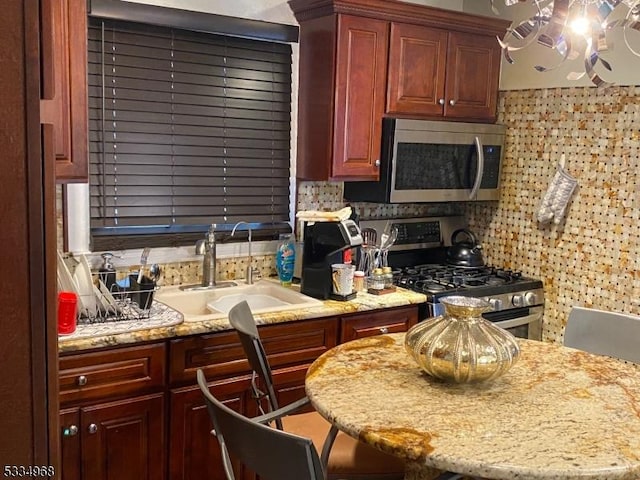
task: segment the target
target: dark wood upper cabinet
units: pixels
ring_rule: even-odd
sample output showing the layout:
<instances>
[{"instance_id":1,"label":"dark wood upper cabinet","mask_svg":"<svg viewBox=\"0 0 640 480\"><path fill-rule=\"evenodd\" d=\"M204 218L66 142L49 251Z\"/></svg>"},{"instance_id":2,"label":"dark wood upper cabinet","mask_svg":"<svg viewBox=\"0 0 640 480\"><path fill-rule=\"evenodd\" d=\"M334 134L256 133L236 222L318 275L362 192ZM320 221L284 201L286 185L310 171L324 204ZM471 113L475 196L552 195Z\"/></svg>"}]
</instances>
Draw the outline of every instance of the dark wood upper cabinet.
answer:
<instances>
[{"instance_id":1,"label":"dark wood upper cabinet","mask_svg":"<svg viewBox=\"0 0 640 480\"><path fill-rule=\"evenodd\" d=\"M447 65L447 76L445 92L444 115L451 118L462 119L476 119L494 123L496 118L497 102L497 96L499 84L501 50L494 36L481 36L458 32L450 32L448 40Z\"/></svg>"},{"instance_id":2,"label":"dark wood upper cabinet","mask_svg":"<svg viewBox=\"0 0 640 480\"><path fill-rule=\"evenodd\" d=\"M387 114L402 114L472 121L494 122L496 118L497 97L500 68L500 48L494 37L437 29L414 25L392 23L391 27L387 105Z\"/></svg>"},{"instance_id":3,"label":"dark wood upper cabinet","mask_svg":"<svg viewBox=\"0 0 640 480\"><path fill-rule=\"evenodd\" d=\"M388 37L388 29L387 22L347 15L338 16L338 33L336 73L332 173L333 178L347 178L378 179L378 170L375 162L379 159L381 144L381 123L374 120L381 118L384 111L384 90L386 82Z\"/></svg>"},{"instance_id":4,"label":"dark wood upper cabinet","mask_svg":"<svg viewBox=\"0 0 640 480\"><path fill-rule=\"evenodd\" d=\"M306 21L301 25L300 58L298 144L297 178L319 180L356 178L377 179L378 173L375 163L379 158L381 139L381 123L376 121L384 112L388 40L388 24L384 21L349 15L328 15Z\"/></svg>"},{"instance_id":5,"label":"dark wood upper cabinet","mask_svg":"<svg viewBox=\"0 0 640 480\"><path fill-rule=\"evenodd\" d=\"M378 180L381 142L381 125L383 116L495 122L500 68L500 50L496 37L503 35L510 22L392 0L290 0L289 4L300 24L300 46L297 178L304 180Z\"/></svg>"},{"instance_id":6,"label":"dark wood upper cabinet","mask_svg":"<svg viewBox=\"0 0 640 480\"><path fill-rule=\"evenodd\" d=\"M41 109L41 122L53 125L56 180L60 183L88 181L88 126L87 73L87 17L86 0L41 0L41 10L43 18L42 53L42 69L43 75Z\"/></svg>"},{"instance_id":7,"label":"dark wood upper cabinet","mask_svg":"<svg viewBox=\"0 0 640 480\"><path fill-rule=\"evenodd\" d=\"M443 111L445 84L445 76L448 34L445 30L434 29L417 25L391 23L387 106L386 111L391 114L402 113L423 115L442 115Z\"/></svg>"}]
</instances>

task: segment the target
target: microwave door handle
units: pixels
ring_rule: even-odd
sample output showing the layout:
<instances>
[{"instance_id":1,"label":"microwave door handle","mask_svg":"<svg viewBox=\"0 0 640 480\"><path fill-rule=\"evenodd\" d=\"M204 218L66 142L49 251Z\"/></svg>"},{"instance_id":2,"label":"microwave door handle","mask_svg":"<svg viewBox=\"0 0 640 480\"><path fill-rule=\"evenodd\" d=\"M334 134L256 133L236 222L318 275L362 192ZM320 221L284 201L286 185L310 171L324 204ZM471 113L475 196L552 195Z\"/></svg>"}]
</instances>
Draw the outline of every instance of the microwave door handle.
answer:
<instances>
[{"instance_id":1,"label":"microwave door handle","mask_svg":"<svg viewBox=\"0 0 640 480\"><path fill-rule=\"evenodd\" d=\"M480 188L484 172L484 161L483 146L480 139L477 135L475 138L475 143L477 154L477 166L476 177L472 188L469 197L470 201L471 200L475 199L477 195Z\"/></svg>"}]
</instances>

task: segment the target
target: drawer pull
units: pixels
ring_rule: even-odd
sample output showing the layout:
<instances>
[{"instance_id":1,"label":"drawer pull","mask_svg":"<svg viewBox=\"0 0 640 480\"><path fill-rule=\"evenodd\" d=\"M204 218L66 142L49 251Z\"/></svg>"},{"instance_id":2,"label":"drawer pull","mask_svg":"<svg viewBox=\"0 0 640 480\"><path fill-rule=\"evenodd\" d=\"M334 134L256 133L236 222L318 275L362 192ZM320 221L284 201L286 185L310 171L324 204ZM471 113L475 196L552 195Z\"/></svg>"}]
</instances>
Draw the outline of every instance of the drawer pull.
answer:
<instances>
[{"instance_id":1,"label":"drawer pull","mask_svg":"<svg viewBox=\"0 0 640 480\"><path fill-rule=\"evenodd\" d=\"M379 329L381 334L385 334L389 333L389 331L388 327L382 327Z\"/></svg>"},{"instance_id":2,"label":"drawer pull","mask_svg":"<svg viewBox=\"0 0 640 480\"><path fill-rule=\"evenodd\" d=\"M88 380L86 376L84 375L80 375L77 379L77 384L80 386L84 386L87 384Z\"/></svg>"},{"instance_id":3,"label":"drawer pull","mask_svg":"<svg viewBox=\"0 0 640 480\"><path fill-rule=\"evenodd\" d=\"M78 434L78 428L76 425L72 425L67 428L64 428L63 431L63 436L67 437L70 436L74 436Z\"/></svg>"},{"instance_id":4,"label":"drawer pull","mask_svg":"<svg viewBox=\"0 0 640 480\"><path fill-rule=\"evenodd\" d=\"M98 426L94 423L93 423L88 426L88 432L92 434L96 433L98 429Z\"/></svg>"}]
</instances>

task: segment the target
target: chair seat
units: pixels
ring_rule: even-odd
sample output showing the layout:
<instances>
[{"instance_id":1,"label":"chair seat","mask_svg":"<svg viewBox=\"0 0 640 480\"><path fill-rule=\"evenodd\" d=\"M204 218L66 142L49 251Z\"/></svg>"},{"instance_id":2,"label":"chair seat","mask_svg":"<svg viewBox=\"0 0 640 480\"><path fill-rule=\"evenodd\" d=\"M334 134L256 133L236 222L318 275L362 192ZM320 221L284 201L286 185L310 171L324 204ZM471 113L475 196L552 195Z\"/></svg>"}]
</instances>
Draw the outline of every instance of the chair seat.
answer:
<instances>
[{"instance_id":1,"label":"chair seat","mask_svg":"<svg viewBox=\"0 0 640 480\"><path fill-rule=\"evenodd\" d=\"M340 478L341 475L352 479L360 478L368 480L381 480L404 479L405 465L402 459L385 453L357 440L342 432L338 432L329 457L327 469L330 478ZM318 452L322 451L323 444L331 426L318 412L310 412L282 417L284 430L311 439Z\"/></svg>"}]
</instances>

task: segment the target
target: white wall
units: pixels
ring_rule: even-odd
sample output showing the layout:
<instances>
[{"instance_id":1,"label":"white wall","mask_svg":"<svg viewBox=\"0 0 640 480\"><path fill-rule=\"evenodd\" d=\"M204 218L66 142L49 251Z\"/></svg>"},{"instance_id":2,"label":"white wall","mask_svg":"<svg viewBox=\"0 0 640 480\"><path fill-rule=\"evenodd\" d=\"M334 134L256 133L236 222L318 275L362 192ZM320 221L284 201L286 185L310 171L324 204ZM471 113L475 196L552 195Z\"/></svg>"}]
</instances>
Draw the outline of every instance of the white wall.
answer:
<instances>
[{"instance_id":1,"label":"white wall","mask_svg":"<svg viewBox=\"0 0 640 480\"><path fill-rule=\"evenodd\" d=\"M197 11L237 17L261 20L280 23L297 24L296 20L291 11L286 0L224 0L220 1L202 0L125 0L134 2ZM413 3L437 7L445 9L463 11L464 0L405 0L409 3Z\"/></svg>"},{"instance_id":2,"label":"white wall","mask_svg":"<svg viewBox=\"0 0 640 480\"><path fill-rule=\"evenodd\" d=\"M510 90L578 86L589 86L593 84L585 77L576 81L567 79L567 75L573 72L584 72L583 48L579 50L580 55L575 60L568 60L561 64L558 68L548 72L537 72L533 67L538 64L548 68L560 64L558 54L547 48L536 45L530 45L524 49L512 54L516 63L510 64L503 59L500 86L501 90ZM618 85L640 85L640 58L631 53L625 46L623 36L618 32L612 32L608 40L611 51L607 53L605 59L611 63L613 71L609 72L601 68L596 69L597 73L601 75L605 81L613 82ZM536 11L527 6L520 6L504 7L504 0L494 0L494 4L500 10L500 17L512 20L516 18L520 21L531 16ZM495 16L490 9L490 0L464 0L464 12L490 16ZM628 36L629 40L636 50L640 51L640 33L633 31ZM614 15L620 16L624 7L620 7L618 11L611 14L609 19L615 19Z\"/></svg>"},{"instance_id":3,"label":"white wall","mask_svg":"<svg viewBox=\"0 0 640 480\"><path fill-rule=\"evenodd\" d=\"M181 9L190 10L229 16L260 20L279 23L293 24L297 24L294 16L285 0L174 0L125 0L134 2Z\"/></svg>"}]
</instances>

